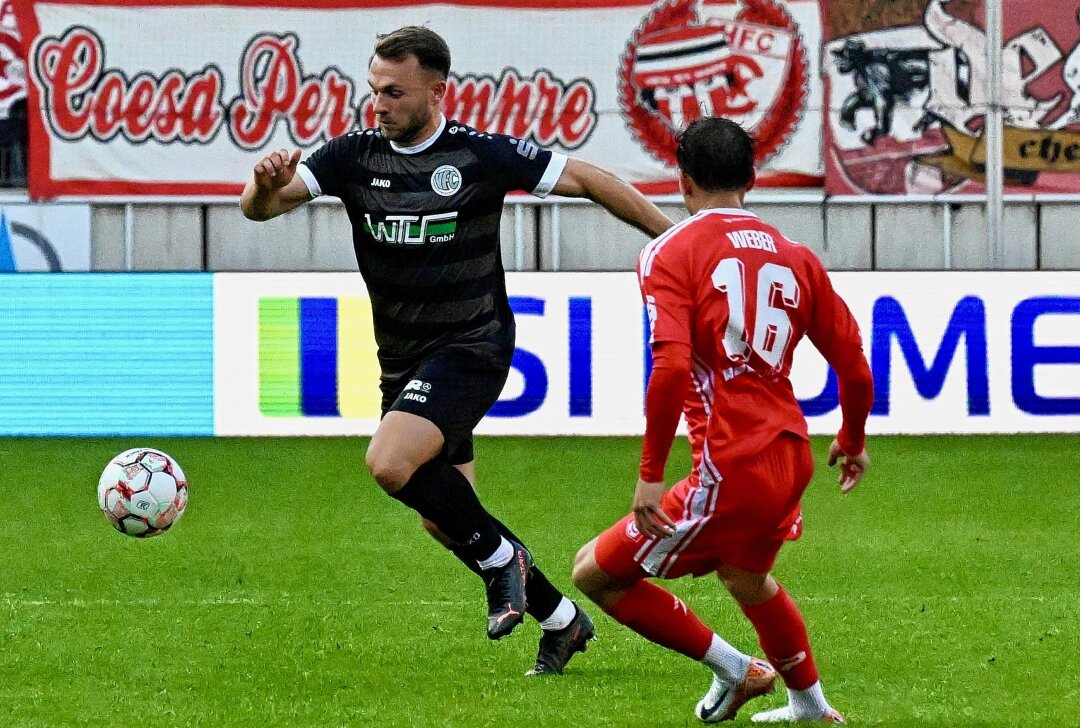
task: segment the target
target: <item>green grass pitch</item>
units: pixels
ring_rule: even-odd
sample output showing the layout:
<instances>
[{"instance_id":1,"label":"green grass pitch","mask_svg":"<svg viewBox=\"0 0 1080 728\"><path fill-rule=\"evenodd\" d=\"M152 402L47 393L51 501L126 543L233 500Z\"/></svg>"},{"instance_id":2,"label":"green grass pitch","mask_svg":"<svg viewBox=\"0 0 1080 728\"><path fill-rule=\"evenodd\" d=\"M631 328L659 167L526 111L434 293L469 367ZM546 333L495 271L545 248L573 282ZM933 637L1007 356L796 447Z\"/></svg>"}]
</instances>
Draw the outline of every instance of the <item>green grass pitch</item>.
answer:
<instances>
[{"instance_id":1,"label":"green grass pitch","mask_svg":"<svg viewBox=\"0 0 1080 728\"><path fill-rule=\"evenodd\" d=\"M558 678L527 680L540 629L531 621L499 644L486 640L481 583L418 529L414 515L381 493L364 471L361 439L0 440L3 467L0 521L0 724L4 726L687 726L697 724L691 710L709 682L706 668L650 644L595 611L599 639ZM1080 450L1075 436L872 438L870 478L845 498L820 460L827 441L814 440L820 468L805 500L806 534L782 552L776 573L800 603L809 624L827 694L852 724L889 726L1080 725L1080 489ZM570 594L569 569L575 549L627 511L636 477L637 438L484 438L478 442L478 480L486 504L528 540L541 567ZM133 445L159 446L180 460L191 482L191 506L173 532L145 541L113 532L96 507L95 486L100 469L113 454ZM672 583L698 614L740 649L756 650L750 627L713 577ZM783 701L780 692L743 709L739 719ZM680 443L668 475L682 475L688 453Z\"/></svg>"}]
</instances>

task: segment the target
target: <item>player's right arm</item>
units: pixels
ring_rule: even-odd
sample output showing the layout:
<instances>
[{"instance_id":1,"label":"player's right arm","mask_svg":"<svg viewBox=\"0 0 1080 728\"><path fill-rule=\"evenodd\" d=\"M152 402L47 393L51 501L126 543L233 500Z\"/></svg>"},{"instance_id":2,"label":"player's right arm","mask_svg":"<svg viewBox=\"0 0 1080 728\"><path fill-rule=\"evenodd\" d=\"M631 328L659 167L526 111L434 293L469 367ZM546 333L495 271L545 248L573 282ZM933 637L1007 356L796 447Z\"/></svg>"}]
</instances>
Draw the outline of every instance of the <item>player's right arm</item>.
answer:
<instances>
[{"instance_id":1,"label":"player's right arm","mask_svg":"<svg viewBox=\"0 0 1080 728\"><path fill-rule=\"evenodd\" d=\"M675 524L661 509L661 497L664 491L664 471L691 379L693 299L691 295L686 262L677 244L671 244L669 232L651 243L642 251L639 263L639 282L649 321L650 331L649 343L653 357L653 366L646 390L645 415L646 422L639 465L639 478L632 507L638 529L648 535L662 538L672 534Z\"/></svg>"},{"instance_id":2,"label":"player's right arm","mask_svg":"<svg viewBox=\"0 0 1080 728\"><path fill-rule=\"evenodd\" d=\"M614 216L653 237L660 235L671 227L673 223L658 207L628 183L609 171L579 159L569 158L552 192L556 195L587 198L605 208Z\"/></svg>"},{"instance_id":3,"label":"player's right arm","mask_svg":"<svg viewBox=\"0 0 1080 728\"><path fill-rule=\"evenodd\" d=\"M841 428L829 451L829 465L840 464L841 473L838 479L842 492L847 493L860 482L870 462L865 445L865 425L873 403L874 395L873 377L862 347L862 338L856 321L845 303L836 293L823 266L814 259L814 308L806 335L836 372L839 385L839 396L843 419Z\"/></svg>"},{"instance_id":4,"label":"player's right arm","mask_svg":"<svg viewBox=\"0 0 1080 728\"><path fill-rule=\"evenodd\" d=\"M253 177L246 185L241 197L240 207L246 218L257 221L265 221L285 213L312 199L308 186L296 171L302 151L296 150L290 155L284 148L265 156L256 163L253 169Z\"/></svg>"}]
</instances>

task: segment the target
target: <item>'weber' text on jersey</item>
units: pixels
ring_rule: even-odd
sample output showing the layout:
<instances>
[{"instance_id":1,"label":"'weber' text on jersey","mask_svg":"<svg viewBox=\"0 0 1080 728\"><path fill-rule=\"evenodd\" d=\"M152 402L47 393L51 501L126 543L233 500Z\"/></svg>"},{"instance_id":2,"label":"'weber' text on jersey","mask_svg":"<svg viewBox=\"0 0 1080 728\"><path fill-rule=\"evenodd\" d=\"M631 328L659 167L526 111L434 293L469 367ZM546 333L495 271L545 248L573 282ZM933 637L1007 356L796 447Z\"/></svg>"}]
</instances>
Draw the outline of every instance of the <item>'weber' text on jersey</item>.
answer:
<instances>
[{"instance_id":1,"label":"'weber' text on jersey","mask_svg":"<svg viewBox=\"0 0 1080 728\"><path fill-rule=\"evenodd\" d=\"M384 376L404 371L431 352L450 343L466 345L480 354L507 360L514 349L514 324L506 293L499 238L500 221L505 193L520 189L542 197L551 191L565 166L567 158L510 136L483 133L444 118L434 136L414 147L395 146L376 130L358 130L334 139L313 153L298 169L313 196L324 194L342 198L351 222L356 257L371 299L376 340Z\"/></svg>"}]
</instances>

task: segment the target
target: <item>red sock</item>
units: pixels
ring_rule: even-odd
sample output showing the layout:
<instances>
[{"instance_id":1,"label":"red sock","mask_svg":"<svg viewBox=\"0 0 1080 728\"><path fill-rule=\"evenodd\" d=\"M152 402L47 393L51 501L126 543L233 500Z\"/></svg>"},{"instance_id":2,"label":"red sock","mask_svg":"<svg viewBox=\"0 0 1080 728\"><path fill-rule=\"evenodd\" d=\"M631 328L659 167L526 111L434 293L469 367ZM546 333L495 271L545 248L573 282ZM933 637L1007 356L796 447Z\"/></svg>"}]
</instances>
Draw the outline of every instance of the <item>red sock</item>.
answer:
<instances>
[{"instance_id":1,"label":"red sock","mask_svg":"<svg viewBox=\"0 0 1080 728\"><path fill-rule=\"evenodd\" d=\"M752 623L758 635L760 644L768 660L780 673L788 688L804 691L818 681L818 673L813 657L804 620L795 603L781 585L779 592L768 601L756 606L742 606L742 610Z\"/></svg>"},{"instance_id":2,"label":"red sock","mask_svg":"<svg viewBox=\"0 0 1080 728\"><path fill-rule=\"evenodd\" d=\"M664 589L645 580L640 580L612 607L609 613L614 619L653 642L698 661L703 659L711 644L713 633L689 608L683 601Z\"/></svg>"}]
</instances>

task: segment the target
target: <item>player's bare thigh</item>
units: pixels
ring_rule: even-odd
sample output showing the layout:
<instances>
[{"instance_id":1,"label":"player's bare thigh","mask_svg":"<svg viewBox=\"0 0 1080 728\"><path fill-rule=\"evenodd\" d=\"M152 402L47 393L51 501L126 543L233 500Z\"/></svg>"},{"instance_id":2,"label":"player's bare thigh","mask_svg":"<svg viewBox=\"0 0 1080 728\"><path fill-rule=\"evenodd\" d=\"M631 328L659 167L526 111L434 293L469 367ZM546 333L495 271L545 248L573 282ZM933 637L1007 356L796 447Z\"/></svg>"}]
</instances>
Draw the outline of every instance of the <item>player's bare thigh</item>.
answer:
<instances>
[{"instance_id":1,"label":"player's bare thigh","mask_svg":"<svg viewBox=\"0 0 1080 728\"><path fill-rule=\"evenodd\" d=\"M373 477L387 493L394 493L406 484L419 467L437 456L443 449L444 437L439 428L429 420L411 413L391 410L384 416L369 445L366 455L366 464Z\"/></svg>"}]
</instances>

